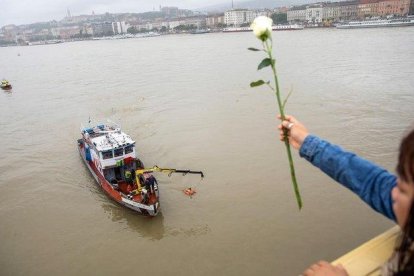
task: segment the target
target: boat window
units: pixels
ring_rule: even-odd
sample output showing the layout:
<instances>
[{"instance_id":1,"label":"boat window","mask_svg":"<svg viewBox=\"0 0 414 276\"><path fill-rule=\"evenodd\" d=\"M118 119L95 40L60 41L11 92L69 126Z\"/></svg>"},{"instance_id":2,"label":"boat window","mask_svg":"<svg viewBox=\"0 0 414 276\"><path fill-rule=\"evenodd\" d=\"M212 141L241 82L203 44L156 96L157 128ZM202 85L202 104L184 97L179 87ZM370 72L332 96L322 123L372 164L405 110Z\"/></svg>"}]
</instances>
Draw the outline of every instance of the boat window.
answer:
<instances>
[{"instance_id":1,"label":"boat window","mask_svg":"<svg viewBox=\"0 0 414 276\"><path fill-rule=\"evenodd\" d=\"M124 153L123 148L118 148L120 149L115 149L114 154L115 157L122 156Z\"/></svg>"},{"instance_id":2,"label":"boat window","mask_svg":"<svg viewBox=\"0 0 414 276\"><path fill-rule=\"evenodd\" d=\"M113 157L112 152L113 151L106 151L102 152L102 158L104 159L108 159Z\"/></svg>"},{"instance_id":3,"label":"boat window","mask_svg":"<svg viewBox=\"0 0 414 276\"><path fill-rule=\"evenodd\" d=\"M128 154L133 152L133 145L128 145L130 146L126 146L125 149L125 154Z\"/></svg>"}]
</instances>

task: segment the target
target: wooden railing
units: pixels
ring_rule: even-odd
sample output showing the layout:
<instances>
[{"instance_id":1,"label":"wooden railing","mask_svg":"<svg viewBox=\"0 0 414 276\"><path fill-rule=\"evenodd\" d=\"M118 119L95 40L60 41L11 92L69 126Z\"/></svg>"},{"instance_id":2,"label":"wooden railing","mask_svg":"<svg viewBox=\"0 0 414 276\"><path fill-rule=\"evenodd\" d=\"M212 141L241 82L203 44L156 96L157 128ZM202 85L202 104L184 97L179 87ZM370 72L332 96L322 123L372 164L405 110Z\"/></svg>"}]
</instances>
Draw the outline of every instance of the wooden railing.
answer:
<instances>
[{"instance_id":1,"label":"wooden railing","mask_svg":"<svg viewBox=\"0 0 414 276\"><path fill-rule=\"evenodd\" d=\"M381 268L389 259L395 247L396 241L400 233L400 229L398 225L383 233L346 254L331 263L335 265L341 264L345 267L350 276L356 276L365 275L374 276L381 275Z\"/></svg>"}]
</instances>

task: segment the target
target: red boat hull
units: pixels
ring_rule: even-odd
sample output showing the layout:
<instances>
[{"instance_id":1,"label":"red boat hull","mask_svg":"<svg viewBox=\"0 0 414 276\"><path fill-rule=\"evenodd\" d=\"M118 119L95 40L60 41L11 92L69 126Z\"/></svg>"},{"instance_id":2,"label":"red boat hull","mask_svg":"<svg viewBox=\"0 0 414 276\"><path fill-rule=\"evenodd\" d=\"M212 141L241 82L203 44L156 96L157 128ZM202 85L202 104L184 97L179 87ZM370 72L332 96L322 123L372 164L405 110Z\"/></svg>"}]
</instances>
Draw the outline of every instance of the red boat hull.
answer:
<instances>
[{"instance_id":1,"label":"red boat hull","mask_svg":"<svg viewBox=\"0 0 414 276\"><path fill-rule=\"evenodd\" d=\"M126 194L122 194L122 191L115 189L108 181L100 172L95 165L94 162L86 160L84 150L83 144L78 144L78 148L81 156L87 167L92 175L95 179L98 186L102 188L106 195L117 202L122 205L139 213L143 215L150 216L156 216L160 209L158 198L155 194L150 194L147 204L141 203L142 200L141 195L138 194L133 196L132 198L127 198ZM120 185L128 185L125 183L120 183Z\"/></svg>"}]
</instances>

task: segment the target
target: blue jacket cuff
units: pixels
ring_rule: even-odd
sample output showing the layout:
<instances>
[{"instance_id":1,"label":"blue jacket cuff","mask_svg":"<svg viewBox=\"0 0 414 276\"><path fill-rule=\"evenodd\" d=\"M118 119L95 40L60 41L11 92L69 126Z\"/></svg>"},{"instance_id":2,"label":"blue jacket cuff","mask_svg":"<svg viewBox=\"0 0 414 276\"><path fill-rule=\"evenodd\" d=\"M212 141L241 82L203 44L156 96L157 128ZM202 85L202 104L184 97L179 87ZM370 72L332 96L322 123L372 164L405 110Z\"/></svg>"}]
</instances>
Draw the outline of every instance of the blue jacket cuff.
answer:
<instances>
[{"instance_id":1,"label":"blue jacket cuff","mask_svg":"<svg viewBox=\"0 0 414 276\"><path fill-rule=\"evenodd\" d=\"M304 158L309 161L310 161L315 151L320 144L321 140L321 139L313 135L308 135L305 139L300 148L299 151L300 156Z\"/></svg>"}]
</instances>

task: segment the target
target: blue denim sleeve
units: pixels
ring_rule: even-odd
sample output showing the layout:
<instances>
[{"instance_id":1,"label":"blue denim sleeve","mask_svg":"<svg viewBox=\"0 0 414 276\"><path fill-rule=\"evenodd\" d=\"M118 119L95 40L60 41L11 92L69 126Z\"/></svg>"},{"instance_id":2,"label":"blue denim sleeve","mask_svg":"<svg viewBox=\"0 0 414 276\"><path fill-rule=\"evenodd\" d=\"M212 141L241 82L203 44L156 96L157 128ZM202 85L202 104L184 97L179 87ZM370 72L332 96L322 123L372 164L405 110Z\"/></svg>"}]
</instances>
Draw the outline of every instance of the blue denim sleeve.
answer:
<instances>
[{"instance_id":1,"label":"blue denim sleeve","mask_svg":"<svg viewBox=\"0 0 414 276\"><path fill-rule=\"evenodd\" d=\"M395 215L392 208L391 190L396 185L397 181L396 176L369 161L363 159L353 153L345 151L337 145L334 145L315 136L308 135L299 150L300 156L304 158L320 169L332 178L355 193L376 211L393 220L396 221Z\"/></svg>"}]
</instances>

